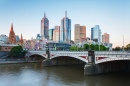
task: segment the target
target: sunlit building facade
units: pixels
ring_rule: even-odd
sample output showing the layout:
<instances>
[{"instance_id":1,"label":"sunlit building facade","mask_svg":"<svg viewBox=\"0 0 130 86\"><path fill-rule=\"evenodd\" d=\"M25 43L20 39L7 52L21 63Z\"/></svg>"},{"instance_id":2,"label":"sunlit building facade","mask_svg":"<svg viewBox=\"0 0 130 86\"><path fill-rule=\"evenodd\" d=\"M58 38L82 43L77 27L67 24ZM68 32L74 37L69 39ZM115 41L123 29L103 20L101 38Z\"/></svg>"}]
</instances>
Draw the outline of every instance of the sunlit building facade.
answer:
<instances>
[{"instance_id":1,"label":"sunlit building facade","mask_svg":"<svg viewBox=\"0 0 130 86\"><path fill-rule=\"evenodd\" d=\"M74 36L74 40L76 43L79 42L84 41L86 38L86 26L80 26L80 24L75 24Z\"/></svg>"},{"instance_id":2,"label":"sunlit building facade","mask_svg":"<svg viewBox=\"0 0 130 86\"><path fill-rule=\"evenodd\" d=\"M44 38L49 39L49 21L47 17L46 19L46 14L44 12L44 16L41 21L41 36Z\"/></svg>"},{"instance_id":3,"label":"sunlit building facade","mask_svg":"<svg viewBox=\"0 0 130 86\"><path fill-rule=\"evenodd\" d=\"M102 42L105 43L109 43L109 34L105 33L102 35Z\"/></svg>"},{"instance_id":4,"label":"sunlit building facade","mask_svg":"<svg viewBox=\"0 0 130 86\"><path fill-rule=\"evenodd\" d=\"M60 26L55 26L55 28L53 32L53 41L59 42L60 40Z\"/></svg>"}]
</instances>

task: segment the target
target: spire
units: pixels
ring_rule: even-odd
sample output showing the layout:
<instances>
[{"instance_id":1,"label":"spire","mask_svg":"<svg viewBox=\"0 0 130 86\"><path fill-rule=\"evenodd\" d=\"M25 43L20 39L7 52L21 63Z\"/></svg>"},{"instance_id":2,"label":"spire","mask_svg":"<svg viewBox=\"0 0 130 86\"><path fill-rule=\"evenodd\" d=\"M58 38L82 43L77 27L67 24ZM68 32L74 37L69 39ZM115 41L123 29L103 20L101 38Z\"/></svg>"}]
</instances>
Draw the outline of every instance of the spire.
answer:
<instances>
[{"instance_id":1,"label":"spire","mask_svg":"<svg viewBox=\"0 0 130 86\"><path fill-rule=\"evenodd\" d=\"M13 24L12 22L10 31L9 36L9 42L13 44L17 43L16 42L16 38L15 33L13 29Z\"/></svg>"},{"instance_id":2,"label":"spire","mask_svg":"<svg viewBox=\"0 0 130 86\"><path fill-rule=\"evenodd\" d=\"M65 11L65 17L67 17L67 11Z\"/></svg>"},{"instance_id":3,"label":"spire","mask_svg":"<svg viewBox=\"0 0 130 86\"><path fill-rule=\"evenodd\" d=\"M11 28L10 32L14 31L13 30L13 23L11 24Z\"/></svg>"},{"instance_id":4,"label":"spire","mask_svg":"<svg viewBox=\"0 0 130 86\"><path fill-rule=\"evenodd\" d=\"M44 11L44 19L46 17L46 13Z\"/></svg>"}]
</instances>

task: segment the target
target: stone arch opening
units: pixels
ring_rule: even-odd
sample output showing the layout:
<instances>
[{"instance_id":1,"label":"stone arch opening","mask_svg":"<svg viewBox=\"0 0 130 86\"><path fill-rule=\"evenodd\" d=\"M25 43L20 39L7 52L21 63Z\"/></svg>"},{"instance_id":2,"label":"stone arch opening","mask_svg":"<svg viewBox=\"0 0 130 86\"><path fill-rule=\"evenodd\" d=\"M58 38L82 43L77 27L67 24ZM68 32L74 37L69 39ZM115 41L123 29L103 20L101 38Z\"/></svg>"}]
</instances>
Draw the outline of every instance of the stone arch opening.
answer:
<instances>
[{"instance_id":1,"label":"stone arch opening","mask_svg":"<svg viewBox=\"0 0 130 86\"><path fill-rule=\"evenodd\" d=\"M96 64L97 71L100 73L104 73L117 72L125 72L130 73L130 60L110 60L112 61L108 61Z\"/></svg>"},{"instance_id":2,"label":"stone arch opening","mask_svg":"<svg viewBox=\"0 0 130 86\"><path fill-rule=\"evenodd\" d=\"M52 62L52 65L70 65L83 64L85 65L86 64L85 60L83 61L82 59L74 58L76 57L66 56L55 56L57 57L50 58Z\"/></svg>"},{"instance_id":3,"label":"stone arch opening","mask_svg":"<svg viewBox=\"0 0 130 86\"><path fill-rule=\"evenodd\" d=\"M38 54L34 54L30 56L29 59L31 60L42 61L46 59L44 56Z\"/></svg>"}]
</instances>

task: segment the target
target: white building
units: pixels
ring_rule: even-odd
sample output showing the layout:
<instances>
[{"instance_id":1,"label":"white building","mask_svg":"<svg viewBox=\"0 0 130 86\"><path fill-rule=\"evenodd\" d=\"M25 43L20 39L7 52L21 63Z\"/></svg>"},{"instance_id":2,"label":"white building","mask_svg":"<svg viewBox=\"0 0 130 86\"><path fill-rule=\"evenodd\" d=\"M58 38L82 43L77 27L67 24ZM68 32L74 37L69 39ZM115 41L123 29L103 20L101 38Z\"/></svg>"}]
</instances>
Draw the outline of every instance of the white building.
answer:
<instances>
[{"instance_id":1,"label":"white building","mask_svg":"<svg viewBox=\"0 0 130 86\"><path fill-rule=\"evenodd\" d=\"M8 37L6 35L2 34L1 36L0 34L0 39L1 43L5 43L5 44L9 42L8 39Z\"/></svg>"}]
</instances>

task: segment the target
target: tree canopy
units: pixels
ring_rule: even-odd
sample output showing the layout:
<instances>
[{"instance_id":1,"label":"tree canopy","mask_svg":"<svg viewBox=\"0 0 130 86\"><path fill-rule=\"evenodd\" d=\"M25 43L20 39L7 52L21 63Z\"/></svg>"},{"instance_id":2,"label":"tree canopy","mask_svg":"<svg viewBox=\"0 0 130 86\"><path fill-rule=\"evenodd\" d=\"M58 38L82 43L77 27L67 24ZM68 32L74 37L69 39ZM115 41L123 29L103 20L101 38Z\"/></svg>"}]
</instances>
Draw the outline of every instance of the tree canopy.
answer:
<instances>
[{"instance_id":1,"label":"tree canopy","mask_svg":"<svg viewBox=\"0 0 130 86\"><path fill-rule=\"evenodd\" d=\"M83 47L79 47L75 45L73 46L71 46L70 50L73 51L88 50L92 50L99 51L105 51L110 49L108 48L107 48L103 45L99 45L101 46L97 45L91 44L92 45L86 44L85 43Z\"/></svg>"},{"instance_id":2,"label":"tree canopy","mask_svg":"<svg viewBox=\"0 0 130 86\"><path fill-rule=\"evenodd\" d=\"M24 57L24 56L26 53L25 49L24 51L22 47L23 46L16 46L12 48L10 52L10 56L15 57Z\"/></svg>"}]
</instances>

